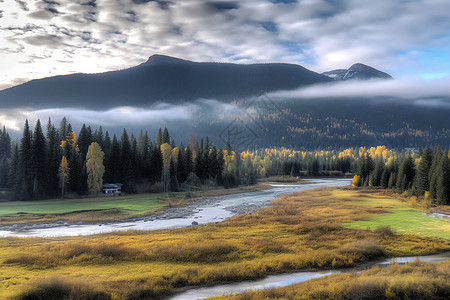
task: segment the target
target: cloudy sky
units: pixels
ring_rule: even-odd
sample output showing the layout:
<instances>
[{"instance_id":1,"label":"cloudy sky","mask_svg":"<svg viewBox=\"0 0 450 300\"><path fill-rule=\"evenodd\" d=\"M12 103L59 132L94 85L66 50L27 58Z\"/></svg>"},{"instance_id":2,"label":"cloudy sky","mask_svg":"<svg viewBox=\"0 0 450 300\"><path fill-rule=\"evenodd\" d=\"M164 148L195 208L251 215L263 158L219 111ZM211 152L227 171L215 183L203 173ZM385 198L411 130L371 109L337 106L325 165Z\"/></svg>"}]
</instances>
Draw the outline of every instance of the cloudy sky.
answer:
<instances>
[{"instance_id":1,"label":"cloudy sky","mask_svg":"<svg viewBox=\"0 0 450 300\"><path fill-rule=\"evenodd\" d=\"M297 63L319 72L337 68L346 68L355 62L362 62L387 72L398 78L409 77L426 80L448 78L450 73L450 0L254 0L238 1L158 0L0 0L0 89L35 78L79 72L93 73L126 68L143 62L154 53L169 55L197 61L250 62L284 62Z\"/></svg>"}]
</instances>

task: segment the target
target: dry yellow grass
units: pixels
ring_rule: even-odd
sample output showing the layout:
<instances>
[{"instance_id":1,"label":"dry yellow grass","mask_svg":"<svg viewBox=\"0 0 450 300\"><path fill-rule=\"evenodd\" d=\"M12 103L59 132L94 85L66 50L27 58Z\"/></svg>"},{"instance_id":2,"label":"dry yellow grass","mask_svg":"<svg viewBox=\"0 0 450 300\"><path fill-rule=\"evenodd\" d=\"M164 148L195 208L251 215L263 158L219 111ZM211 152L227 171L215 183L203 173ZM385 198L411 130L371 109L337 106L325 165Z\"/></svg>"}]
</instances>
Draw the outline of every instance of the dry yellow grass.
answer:
<instances>
[{"instance_id":1,"label":"dry yellow grass","mask_svg":"<svg viewBox=\"0 0 450 300\"><path fill-rule=\"evenodd\" d=\"M0 240L0 297L11 297L17 295L26 284L40 278L76 278L85 280L99 290L110 293L114 299L137 298L147 297L156 298L172 292L178 288L257 278L269 274L305 269L334 268L347 267L384 255L415 255L441 252L450 250L450 240L406 235L391 236L371 231L345 228L340 224L361 220L386 212L385 208L359 204L360 192L343 189L318 189L282 197L274 201L272 207L260 210L256 213L237 216L222 223L174 230L165 230L150 232L138 231L115 233L94 236L62 238L8 238Z\"/></svg>"}]
</instances>

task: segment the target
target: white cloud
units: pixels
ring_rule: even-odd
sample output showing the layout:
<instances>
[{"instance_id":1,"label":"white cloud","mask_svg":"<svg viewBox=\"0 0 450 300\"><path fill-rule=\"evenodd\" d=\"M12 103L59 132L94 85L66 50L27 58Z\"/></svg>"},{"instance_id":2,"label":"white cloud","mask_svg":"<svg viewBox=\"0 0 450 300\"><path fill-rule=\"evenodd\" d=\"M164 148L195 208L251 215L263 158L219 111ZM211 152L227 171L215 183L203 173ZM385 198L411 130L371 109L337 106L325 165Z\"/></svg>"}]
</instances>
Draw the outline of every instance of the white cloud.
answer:
<instances>
[{"instance_id":1,"label":"white cloud","mask_svg":"<svg viewBox=\"0 0 450 300\"><path fill-rule=\"evenodd\" d=\"M347 81L340 81L335 83L315 85L290 91L280 91L269 94L274 99L285 98L300 99L323 98L335 98L350 97L354 98L371 97L384 97L408 99L412 99L416 103L423 104L427 102L424 98L430 98L430 103L438 104L436 97L450 98L449 77L444 79L427 81L412 79L388 80L377 80L361 81L357 80Z\"/></svg>"},{"instance_id":2,"label":"white cloud","mask_svg":"<svg viewBox=\"0 0 450 300\"><path fill-rule=\"evenodd\" d=\"M320 72L338 68L346 68L356 62L362 62L391 73L396 77L410 71L414 75L441 73L450 68L450 58L445 56L438 62L432 60L433 54L427 51L450 49L450 20L447 13L450 9L450 1L443 0L392 1L346 0L340 1L318 0L305 0L294 3L275 3L265 0L231 1L173 0L164 5L157 1L107 0L58 0L56 5L46 1L22 1L6 0L0 3L0 43L1 87L12 85L21 80L78 72L99 72L130 67L145 61L151 54L160 53L200 61L275 62L294 62Z\"/></svg>"},{"instance_id":3,"label":"white cloud","mask_svg":"<svg viewBox=\"0 0 450 300\"><path fill-rule=\"evenodd\" d=\"M243 109L235 105L223 103L212 99L199 99L193 103L182 105L159 104L149 108L138 108L126 106L113 108L105 111L100 111L72 108L57 108L36 110L27 108L4 110L0 113L0 126L4 125L10 130L17 132L22 130L25 119L28 119L31 125L34 125L37 119L45 122L50 117L54 122L58 122L65 116L75 128L81 128L81 124L87 124L95 128L101 125L106 128L121 128L154 126L159 127L169 124L180 126L184 124L193 125L199 121L200 116L207 119L216 120L220 119L230 120L239 115L244 115Z\"/></svg>"}]
</instances>

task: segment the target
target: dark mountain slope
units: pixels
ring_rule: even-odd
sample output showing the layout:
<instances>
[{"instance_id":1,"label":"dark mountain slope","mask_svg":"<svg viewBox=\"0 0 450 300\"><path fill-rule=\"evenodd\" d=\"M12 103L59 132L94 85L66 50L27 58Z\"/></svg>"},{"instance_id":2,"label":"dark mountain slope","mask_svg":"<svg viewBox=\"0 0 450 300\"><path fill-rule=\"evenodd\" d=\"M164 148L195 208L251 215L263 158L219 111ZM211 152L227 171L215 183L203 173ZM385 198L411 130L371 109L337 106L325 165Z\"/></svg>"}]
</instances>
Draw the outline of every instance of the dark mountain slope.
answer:
<instances>
[{"instance_id":1,"label":"dark mountain slope","mask_svg":"<svg viewBox=\"0 0 450 300\"><path fill-rule=\"evenodd\" d=\"M147 62L135 67L123 70L96 74L77 74L52 77L31 81L24 84L0 91L0 107L4 108L25 106L36 107L84 107L94 109L102 109L125 105L146 106L156 102L182 103L200 98L213 98L229 102L235 98L241 98L255 95L263 91L267 92L282 89L292 89L302 86L333 81L328 77L311 71L299 65L275 63L267 64L253 64L245 65L225 63L198 63L160 55L152 55Z\"/></svg>"}]
</instances>

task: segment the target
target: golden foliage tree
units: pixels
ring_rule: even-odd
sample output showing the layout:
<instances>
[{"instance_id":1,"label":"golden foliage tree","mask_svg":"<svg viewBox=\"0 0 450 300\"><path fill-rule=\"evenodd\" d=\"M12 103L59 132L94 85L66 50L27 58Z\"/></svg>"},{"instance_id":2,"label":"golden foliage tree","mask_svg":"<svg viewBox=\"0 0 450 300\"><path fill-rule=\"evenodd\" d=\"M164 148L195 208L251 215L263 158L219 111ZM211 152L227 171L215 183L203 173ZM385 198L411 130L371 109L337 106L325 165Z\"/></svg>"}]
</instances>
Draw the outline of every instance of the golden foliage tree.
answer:
<instances>
[{"instance_id":1,"label":"golden foliage tree","mask_svg":"<svg viewBox=\"0 0 450 300\"><path fill-rule=\"evenodd\" d=\"M87 180L89 192L92 195L96 195L100 193L102 188L103 182L103 177L105 170L103 163L104 153L101 148L99 144L94 142L89 146L86 158L86 168L88 176Z\"/></svg>"},{"instance_id":2,"label":"golden foliage tree","mask_svg":"<svg viewBox=\"0 0 450 300\"><path fill-rule=\"evenodd\" d=\"M61 197L64 198L65 185L69 176L69 169L67 159L65 156L63 156L60 164L59 171L59 177L61 185Z\"/></svg>"},{"instance_id":3,"label":"golden foliage tree","mask_svg":"<svg viewBox=\"0 0 450 300\"><path fill-rule=\"evenodd\" d=\"M164 191L167 191L169 186L170 180L170 165L172 157L172 147L167 143L163 143L160 147L162 155L163 163L162 182Z\"/></svg>"}]
</instances>

